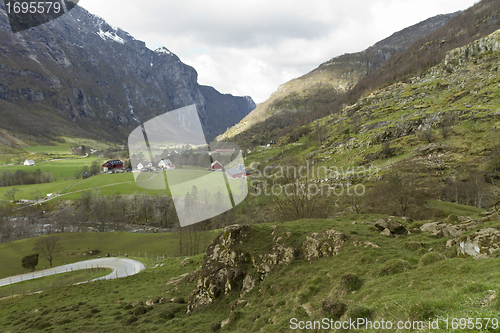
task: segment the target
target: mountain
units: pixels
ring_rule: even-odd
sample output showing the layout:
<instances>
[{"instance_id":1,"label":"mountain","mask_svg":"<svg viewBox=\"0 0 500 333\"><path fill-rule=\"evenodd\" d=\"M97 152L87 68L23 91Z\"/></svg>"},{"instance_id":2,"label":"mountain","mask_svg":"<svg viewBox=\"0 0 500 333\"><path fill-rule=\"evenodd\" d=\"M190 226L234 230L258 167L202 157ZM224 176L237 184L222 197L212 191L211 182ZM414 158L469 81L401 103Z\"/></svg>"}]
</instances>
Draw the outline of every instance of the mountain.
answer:
<instances>
[{"instance_id":1,"label":"mountain","mask_svg":"<svg viewBox=\"0 0 500 333\"><path fill-rule=\"evenodd\" d=\"M267 143L279 130L301 119L306 115L313 113L337 99L355 86L360 79L378 69L392 56L404 50L416 41L445 25L459 13L452 13L433 17L395 33L365 50L360 52L338 56L322 64L310 73L281 85L278 89L268 100L261 104L240 122L218 137L218 141L230 139L240 144L249 143L255 145Z\"/></svg>"},{"instance_id":2,"label":"mountain","mask_svg":"<svg viewBox=\"0 0 500 333\"><path fill-rule=\"evenodd\" d=\"M212 88L198 84L196 70L181 62L179 58L165 47L153 51L147 48L144 42L136 39L123 30L111 26L103 20L78 6L66 14L46 24L18 33L12 33L3 4L0 9L0 114L2 118L0 128L18 139L39 140L61 135L83 137L118 142L123 142L131 131L141 123L165 112L196 103L207 140L211 140L247 115L256 106L250 97L237 97L222 94ZM3 143L14 141L4 139Z\"/></svg>"}]
</instances>

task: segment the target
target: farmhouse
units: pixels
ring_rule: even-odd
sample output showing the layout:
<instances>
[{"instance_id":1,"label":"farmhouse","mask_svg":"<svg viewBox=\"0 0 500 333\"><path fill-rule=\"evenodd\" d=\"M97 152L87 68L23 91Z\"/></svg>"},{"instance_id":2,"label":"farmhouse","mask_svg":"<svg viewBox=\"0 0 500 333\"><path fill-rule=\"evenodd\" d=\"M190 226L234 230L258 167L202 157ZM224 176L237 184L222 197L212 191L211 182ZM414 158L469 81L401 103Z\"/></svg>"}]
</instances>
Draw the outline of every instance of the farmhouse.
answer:
<instances>
[{"instance_id":1,"label":"farmhouse","mask_svg":"<svg viewBox=\"0 0 500 333\"><path fill-rule=\"evenodd\" d=\"M216 160L217 161L214 161L211 165L211 169L214 171L222 171L223 167L221 163Z\"/></svg>"},{"instance_id":2,"label":"farmhouse","mask_svg":"<svg viewBox=\"0 0 500 333\"><path fill-rule=\"evenodd\" d=\"M158 163L158 167L161 168L168 170L173 169L175 169L175 164L174 166L170 159L163 159Z\"/></svg>"},{"instance_id":3,"label":"farmhouse","mask_svg":"<svg viewBox=\"0 0 500 333\"><path fill-rule=\"evenodd\" d=\"M104 173L105 172L106 172L118 169L123 169L123 162L122 162L119 160L109 160L102 165Z\"/></svg>"},{"instance_id":4,"label":"farmhouse","mask_svg":"<svg viewBox=\"0 0 500 333\"><path fill-rule=\"evenodd\" d=\"M241 164L237 167L239 168L232 168L228 169L226 173L228 176L229 177L235 179L240 179L245 178L250 175L244 168L243 164Z\"/></svg>"},{"instance_id":5,"label":"farmhouse","mask_svg":"<svg viewBox=\"0 0 500 333\"><path fill-rule=\"evenodd\" d=\"M28 159L24 161L24 166L35 166L35 162L32 160L28 160Z\"/></svg>"}]
</instances>

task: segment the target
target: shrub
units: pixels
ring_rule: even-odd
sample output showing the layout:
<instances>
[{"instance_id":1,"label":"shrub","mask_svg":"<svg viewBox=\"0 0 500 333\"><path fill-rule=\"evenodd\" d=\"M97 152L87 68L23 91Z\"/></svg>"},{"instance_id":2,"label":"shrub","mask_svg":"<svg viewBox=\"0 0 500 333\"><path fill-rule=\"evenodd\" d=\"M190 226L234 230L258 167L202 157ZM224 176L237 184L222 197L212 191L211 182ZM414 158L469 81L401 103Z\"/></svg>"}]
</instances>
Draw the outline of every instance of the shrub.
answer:
<instances>
[{"instance_id":1,"label":"shrub","mask_svg":"<svg viewBox=\"0 0 500 333\"><path fill-rule=\"evenodd\" d=\"M444 259L444 256L441 254L434 252L428 252L422 256L419 262L419 266L421 267L426 266L428 265Z\"/></svg>"},{"instance_id":2,"label":"shrub","mask_svg":"<svg viewBox=\"0 0 500 333\"><path fill-rule=\"evenodd\" d=\"M133 311L133 314L136 316L138 316L146 313L147 312L146 308L142 305L137 306Z\"/></svg>"},{"instance_id":3,"label":"shrub","mask_svg":"<svg viewBox=\"0 0 500 333\"><path fill-rule=\"evenodd\" d=\"M123 320L124 325L125 324L126 325L130 325L138 320L137 316L131 315L127 317Z\"/></svg>"},{"instance_id":4,"label":"shrub","mask_svg":"<svg viewBox=\"0 0 500 333\"><path fill-rule=\"evenodd\" d=\"M348 274L341 275L339 291L342 294L347 294L351 292L356 291L360 289L362 285L362 280L355 274Z\"/></svg>"},{"instance_id":5,"label":"shrub","mask_svg":"<svg viewBox=\"0 0 500 333\"><path fill-rule=\"evenodd\" d=\"M210 325L210 332L216 332L220 330L221 328L221 323L219 322L212 322Z\"/></svg>"},{"instance_id":6,"label":"shrub","mask_svg":"<svg viewBox=\"0 0 500 333\"><path fill-rule=\"evenodd\" d=\"M392 259L387 261L386 261L383 266L379 269L378 275L380 276L384 276L397 274L403 272L403 271L411 269L411 267L410 263L404 260L400 259Z\"/></svg>"},{"instance_id":7,"label":"shrub","mask_svg":"<svg viewBox=\"0 0 500 333\"><path fill-rule=\"evenodd\" d=\"M159 315L159 317L166 320L173 319L175 316L174 312L173 312L169 310L166 310L162 312Z\"/></svg>"},{"instance_id":8,"label":"shrub","mask_svg":"<svg viewBox=\"0 0 500 333\"><path fill-rule=\"evenodd\" d=\"M174 299L174 303L183 304L185 303L185 299L182 297L175 297Z\"/></svg>"},{"instance_id":9,"label":"shrub","mask_svg":"<svg viewBox=\"0 0 500 333\"><path fill-rule=\"evenodd\" d=\"M371 319L372 319L374 315L374 311L368 308L367 308L360 306L355 306L348 311L348 317L352 319L362 318Z\"/></svg>"},{"instance_id":10,"label":"shrub","mask_svg":"<svg viewBox=\"0 0 500 333\"><path fill-rule=\"evenodd\" d=\"M325 316L327 316L332 319L336 320L340 319L345 312L346 312L347 308L346 304L329 299L328 300L324 300L322 304L322 308Z\"/></svg>"}]
</instances>

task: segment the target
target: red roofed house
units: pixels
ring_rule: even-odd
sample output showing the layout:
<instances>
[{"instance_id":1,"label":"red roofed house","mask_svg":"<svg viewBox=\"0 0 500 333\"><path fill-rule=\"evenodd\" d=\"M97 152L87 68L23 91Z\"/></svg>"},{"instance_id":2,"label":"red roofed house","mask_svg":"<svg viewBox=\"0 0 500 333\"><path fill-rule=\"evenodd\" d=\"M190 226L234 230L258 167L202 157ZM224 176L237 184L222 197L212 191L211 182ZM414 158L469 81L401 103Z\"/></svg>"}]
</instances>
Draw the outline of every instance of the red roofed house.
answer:
<instances>
[{"instance_id":1,"label":"red roofed house","mask_svg":"<svg viewBox=\"0 0 500 333\"><path fill-rule=\"evenodd\" d=\"M214 171L222 171L223 167L221 163L216 160L217 161L214 161L211 165L211 169Z\"/></svg>"},{"instance_id":2,"label":"red roofed house","mask_svg":"<svg viewBox=\"0 0 500 333\"><path fill-rule=\"evenodd\" d=\"M105 172L112 171L112 170L117 169L123 169L123 162L122 162L119 160L110 160L108 161L102 165L104 173Z\"/></svg>"}]
</instances>

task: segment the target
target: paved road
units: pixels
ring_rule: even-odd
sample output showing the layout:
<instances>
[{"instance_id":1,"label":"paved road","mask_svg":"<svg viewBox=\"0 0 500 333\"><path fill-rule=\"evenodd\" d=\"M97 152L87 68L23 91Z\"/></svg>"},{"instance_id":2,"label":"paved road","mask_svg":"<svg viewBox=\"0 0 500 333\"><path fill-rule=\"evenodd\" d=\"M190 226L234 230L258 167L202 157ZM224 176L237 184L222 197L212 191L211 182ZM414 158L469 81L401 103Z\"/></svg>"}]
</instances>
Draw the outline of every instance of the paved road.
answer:
<instances>
[{"instance_id":1,"label":"paved road","mask_svg":"<svg viewBox=\"0 0 500 333\"><path fill-rule=\"evenodd\" d=\"M109 268L113 270L109 275L99 278L99 280L112 279L124 277L138 273L146 267L140 262L135 260L123 258L101 258L99 259L94 259L61 266L55 267L54 268L21 275L13 276L14 277L0 279L0 287L11 284L36 278L62 273L71 272L71 271L95 267L102 267Z\"/></svg>"}]
</instances>

